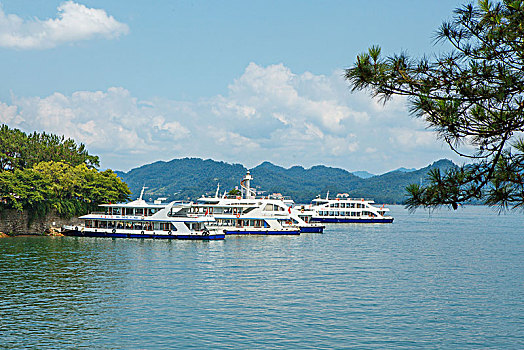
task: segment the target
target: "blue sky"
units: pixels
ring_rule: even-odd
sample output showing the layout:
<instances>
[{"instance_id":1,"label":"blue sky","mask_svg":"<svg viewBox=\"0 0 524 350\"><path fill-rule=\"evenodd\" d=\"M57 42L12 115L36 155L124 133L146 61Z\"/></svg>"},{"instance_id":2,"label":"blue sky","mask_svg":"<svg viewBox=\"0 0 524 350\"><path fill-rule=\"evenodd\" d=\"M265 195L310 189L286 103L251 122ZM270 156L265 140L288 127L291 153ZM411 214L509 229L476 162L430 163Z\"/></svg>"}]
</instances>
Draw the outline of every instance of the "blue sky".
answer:
<instances>
[{"instance_id":1,"label":"blue sky","mask_svg":"<svg viewBox=\"0 0 524 350\"><path fill-rule=\"evenodd\" d=\"M100 156L102 167L125 170L155 161L192 156L245 164L248 168L267 160L282 166L300 165L308 167L319 164L380 173L400 167L421 167L442 157L457 159L422 122L409 117L403 100L397 99L384 106L363 93L351 94L340 74L354 62L356 55L374 44L379 44L386 55L403 51L416 55L446 51L446 46L433 46L432 37L441 22L451 16L453 9L465 2L458 1L162 1L108 1L0 0L0 77L0 122L30 132L35 130L63 134L87 145L90 152Z\"/></svg>"}]
</instances>

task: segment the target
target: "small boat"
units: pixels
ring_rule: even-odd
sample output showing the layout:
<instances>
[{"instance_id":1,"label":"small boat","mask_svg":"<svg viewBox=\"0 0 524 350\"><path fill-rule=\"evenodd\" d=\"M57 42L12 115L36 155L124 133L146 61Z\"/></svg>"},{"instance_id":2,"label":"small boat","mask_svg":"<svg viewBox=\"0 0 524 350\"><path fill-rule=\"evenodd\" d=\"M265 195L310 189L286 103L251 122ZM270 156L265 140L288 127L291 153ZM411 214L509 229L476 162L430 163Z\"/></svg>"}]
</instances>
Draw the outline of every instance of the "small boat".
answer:
<instances>
[{"instance_id":1,"label":"small boat","mask_svg":"<svg viewBox=\"0 0 524 350\"><path fill-rule=\"evenodd\" d=\"M317 198L313 200L311 205L307 206L301 206L299 209L310 216L310 222L335 223L392 223L394 218L385 214L391 210L383 205L379 207L374 206L374 201L370 199L341 197L338 196L334 199L329 199L329 191L325 199Z\"/></svg>"},{"instance_id":2,"label":"small boat","mask_svg":"<svg viewBox=\"0 0 524 350\"><path fill-rule=\"evenodd\" d=\"M140 196L137 200L128 203L114 204L104 204L99 207L106 209L102 212L95 212L79 217L83 221L82 225L75 226L71 225L62 227L62 234L69 236L139 238L172 239L199 240L221 240L226 237L222 230L212 228L211 224L216 220L212 217L192 216L182 216L177 214L184 206L177 202L172 202L168 204L154 203L148 203L142 199L144 188Z\"/></svg>"}]
</instances>

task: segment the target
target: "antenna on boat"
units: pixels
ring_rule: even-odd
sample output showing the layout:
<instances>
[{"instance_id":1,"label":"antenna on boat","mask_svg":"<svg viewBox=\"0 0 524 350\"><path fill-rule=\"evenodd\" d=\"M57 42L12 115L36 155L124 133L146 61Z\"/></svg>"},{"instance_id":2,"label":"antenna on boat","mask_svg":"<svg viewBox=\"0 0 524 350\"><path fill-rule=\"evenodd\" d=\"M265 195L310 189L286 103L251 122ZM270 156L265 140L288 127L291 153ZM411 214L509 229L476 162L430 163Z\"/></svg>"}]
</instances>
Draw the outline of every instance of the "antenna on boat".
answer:
<instances>
[{"instance_id":1,"label":"antenna on boat","mask_svg":"<svg viewBox=\"0 0 524 350\"><path fill-rule=\"evenodd\" d=\"M330 199L329 198L329 191L327 191L326 200Z\"/></svg>"},{"instance_id":2,"label":"antenna on boat","mask_svg":"<svg viewBox=\"0 0 524 350\"><path fill-rule=\"evenodd\" d=\"M219 194L219 190L220 186L218 182L217 187L217 189L215 194L215 198L218 198Z\"/></svg>"}]
</instances>

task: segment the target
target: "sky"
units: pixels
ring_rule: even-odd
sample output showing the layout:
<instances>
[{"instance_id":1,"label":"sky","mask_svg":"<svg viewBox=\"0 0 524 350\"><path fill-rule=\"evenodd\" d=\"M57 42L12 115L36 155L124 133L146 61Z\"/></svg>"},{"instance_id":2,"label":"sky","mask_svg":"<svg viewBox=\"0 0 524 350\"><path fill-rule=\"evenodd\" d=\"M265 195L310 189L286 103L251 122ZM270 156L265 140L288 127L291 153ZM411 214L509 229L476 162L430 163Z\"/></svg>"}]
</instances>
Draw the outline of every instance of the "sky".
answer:
<instances>
[{"instance_id":1,"label":"sky","mask_svg":"<svg viewBox=\"0 0 524 350\"><path fill-rule=\"evenodd\" d=\"M373 45L379 45L386 56L404 51L416 57L450 51L444 44L434 44L434 32L464 1L441 0L309 1L305 0L265 1L87 0L62 1L48 0L0 0L0 123L29 132L47 132L66 136L86 145L90 153L100 156L101 167L124 171L160 160L189 157L198 157L253 167L265 161L286 167L297 165L308 167L321 164L354 171L363 170L378 174L402 167L421 168L443 157L462 163L423 121L409 115L405 99L396 98L384 105L366 92L353 93L343 77L344 70L352 66L357 55Z\"/></svg>"}]
</instances>

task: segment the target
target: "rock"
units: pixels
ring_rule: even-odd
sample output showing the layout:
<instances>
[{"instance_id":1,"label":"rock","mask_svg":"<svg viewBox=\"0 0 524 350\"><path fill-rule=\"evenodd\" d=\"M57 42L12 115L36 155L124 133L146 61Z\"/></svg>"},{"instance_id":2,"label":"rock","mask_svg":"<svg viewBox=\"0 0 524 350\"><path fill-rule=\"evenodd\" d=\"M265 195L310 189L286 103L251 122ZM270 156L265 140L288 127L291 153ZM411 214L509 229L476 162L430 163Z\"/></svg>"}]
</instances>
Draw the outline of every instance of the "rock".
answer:
<instances>
[{"instance_id":1,"label":"rock","mask_svg":"<svg viewBox=\"0 0 524 350\"><path fill-rule=\"evenodd\" d=\"M59 228L51 227L47 229L46 228L45 235L50 236L64 236L60 231L60 229Z\"/></svg>"}]
</instances>

